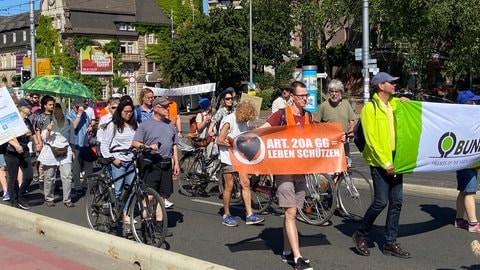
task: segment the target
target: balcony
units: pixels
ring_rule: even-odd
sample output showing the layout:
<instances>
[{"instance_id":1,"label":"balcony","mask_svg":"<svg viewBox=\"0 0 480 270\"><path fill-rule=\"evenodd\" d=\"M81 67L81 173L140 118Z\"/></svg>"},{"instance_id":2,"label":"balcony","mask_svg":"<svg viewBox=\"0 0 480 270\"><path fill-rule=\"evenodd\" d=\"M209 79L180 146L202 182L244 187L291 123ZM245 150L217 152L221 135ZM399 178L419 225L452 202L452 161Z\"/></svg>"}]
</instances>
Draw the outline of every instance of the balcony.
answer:
<instances>
[{"instance_id":1,"label":"balcony","mask_svg":"<svg viewBox=\"0 0 480 270\"><path fill-rule=\"evenodd\" d=\"M123 53L122 56L122 62L125 63L141 63L141 55L139 54L133 54Z\"/></svg>"}]
</instances>

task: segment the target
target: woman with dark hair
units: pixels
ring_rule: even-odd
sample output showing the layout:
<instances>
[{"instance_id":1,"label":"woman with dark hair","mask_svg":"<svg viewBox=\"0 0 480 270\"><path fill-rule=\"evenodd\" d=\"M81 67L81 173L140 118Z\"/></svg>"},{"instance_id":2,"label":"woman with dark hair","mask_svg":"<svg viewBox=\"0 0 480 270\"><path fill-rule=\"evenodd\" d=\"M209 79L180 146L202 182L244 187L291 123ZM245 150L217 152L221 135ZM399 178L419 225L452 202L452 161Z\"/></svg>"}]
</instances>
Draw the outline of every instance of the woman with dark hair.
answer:
<instances>
[{"instance_id":1,"label":"woman with dark hair","mask_svg":"<svg viewBox=\"0 0 480 270\"><path fill-rule=\"evenodd\" d=\"M113 179L119 177L130 171L133 172L123 177L114 183L115 189L115 196L118 202L123 185L130 185L134 179L133 166L133 154L117 153L111 153L111 149L128 149L132 144L133 137L138 126L136 119L133 117L134 109L134 105L129 101L124 101L119 103L117 108L113 115L112 120L105 128L100 149L104 158L109 158L113 160L111 166ZM124 222L129 222L126 206L125 205L124 214Z\"/></svg>"},{"instance_id":2,"label":"woman with dark hair","mask_svg":"<svg viewBox=\"0 0 480 270\"><path fill-rule=\"evenodd\" d=\"M231 87L230 87L225 90L219 95L220 99L219 103L219 107L213 118L211 120L210 125L208 131L208 135L213 136L218 135L219 131L219 125L224 116L228 115L234 111L236 105L234 100L235 94L235 90Z\"/></svg>"}]
</instances>

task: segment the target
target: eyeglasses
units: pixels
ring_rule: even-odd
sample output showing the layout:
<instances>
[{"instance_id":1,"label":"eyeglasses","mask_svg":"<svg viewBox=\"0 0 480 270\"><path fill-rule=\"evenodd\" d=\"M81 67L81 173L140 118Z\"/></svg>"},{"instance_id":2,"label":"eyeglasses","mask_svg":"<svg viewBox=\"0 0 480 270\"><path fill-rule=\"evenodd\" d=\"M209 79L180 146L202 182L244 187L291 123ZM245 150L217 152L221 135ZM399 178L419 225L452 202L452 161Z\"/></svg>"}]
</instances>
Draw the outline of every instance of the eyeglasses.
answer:
<instances>
[{"instance_id":1,"label":"eyeglasses","mask_svg":"<svg viewBox=\"0 0 480 270\"><path fill-rule=\"evenodd\" d=\"M306 98L310 95L308 94L304 94L300 95L294 94L292 95L302 98Z\"/></svg>"},{"instance_id":2,"label":"eyeglasses","mask_svg":"<svg viewBox=\"0 0 480 270\"><path fill-rule=\"evenodd\" d=\"M157 105L154 107L162 108L168 110L168 106Z\"/></svg>"},{"instance_id":3,"label":"eyeglasses","mask_svg":"<svg viewBox=\"0 0 480 270\"><path fill-rule=\"evenodd\" d=\"M330 93L340 93L340 91L338 90L329 90Z\"/></svg>"},{"instance_id":4,"label":"eyeglasses","mask_svg":"<svg viewBox=\"0 0 480 270\"><path fill-rule=\"evenodd\" d=\"M287 92L291 90L289 89L283 89L280 91L287 91Z\"/></svg>"},{"instance_id":5,"label":"eyeglasses","mask_svg":"<svg viewBox=\"0 0 480 270\"><path fill-rule=\"evenodd\" d=\"M111 106L113 107L109 107L112 109L117 109L117 106Z\"/></svg>"},{"instance_id":6,"label":"eyeglasses","mask_svg":"<svg viewBox=\"0 0 480 270\"><path fill-rule=\"evenodd\" d=\"M231 97L227 98L223 98L227 101L230 100L233 100L233 98Z\"/></svg>"},{"instance_id":7,"label":"eyeglasses","mask_svg":"<svg viewBox=\"0 0 480 270\"><path fill-rule=\"evenodd\" d=\"M123 111L121 112L127 114L131 114L134 112L131 110L127 111Z\"/></svg>"}]
</instances>

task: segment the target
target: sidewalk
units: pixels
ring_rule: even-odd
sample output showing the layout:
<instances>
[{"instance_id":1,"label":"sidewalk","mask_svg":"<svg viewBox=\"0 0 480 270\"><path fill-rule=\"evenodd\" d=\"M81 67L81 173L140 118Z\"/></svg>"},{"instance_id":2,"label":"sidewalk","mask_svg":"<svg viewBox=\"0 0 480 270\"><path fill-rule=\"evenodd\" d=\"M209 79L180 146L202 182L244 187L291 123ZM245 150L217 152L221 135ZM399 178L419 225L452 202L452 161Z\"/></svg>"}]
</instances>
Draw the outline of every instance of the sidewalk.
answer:
<instances>
[{"instance_id":1,"label":"sidewalk","mask_svg":"<svg viewBox=\"0 0 480 270\"><path fill-rule=\"evenodd\" d=\"M230 269L223 266L173 252L163 249L142 244L119 237L96 231L77 225L27 211L20 210L5 204L0 204L1 217L0 222L0 262L3 269L24 270L71 269L75 270L84 269L114 269L118 270L131 269L153 270L160 269L207 269L211 270L222 269ZM67 268L62 264L67 262ZM10 267L10 263L16 266Z\"/></svg>"},{"instance_id":2,"label":"sidewalk","mask_svg":"<svg viewBox=\"0 0 480 270\"><path fill-rule=\"evenodd\" d=\"M57 270L67 269L72 270L105 269L110 269L123 270L132 269L131 265L107 256L70 245L62 241L56 241L45 236L0 222L0 262L2 269L17 270L23 269L24 270Z\"/></svg>"}]
</instances>

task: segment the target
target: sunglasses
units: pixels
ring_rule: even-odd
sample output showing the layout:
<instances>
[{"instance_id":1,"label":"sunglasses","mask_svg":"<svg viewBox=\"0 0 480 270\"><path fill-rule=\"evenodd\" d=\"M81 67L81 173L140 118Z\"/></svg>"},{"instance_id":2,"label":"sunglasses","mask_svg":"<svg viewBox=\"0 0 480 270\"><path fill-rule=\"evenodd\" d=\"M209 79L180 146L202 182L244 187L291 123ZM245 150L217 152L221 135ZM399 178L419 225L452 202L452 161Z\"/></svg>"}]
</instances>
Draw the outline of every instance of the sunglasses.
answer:
<instances>
[{"instance_id":1,"label":"sunglasses","mask_svg":"<svg viewBox=\"0 0 480 270\"><path fill-rule=\"evenodd\" d=\"M116 106L113 106L109 108L113 109L116 109L118 107Z\"/></svg>"},{"instance_id":2,"label":"sunglasses","mask_svg":"<svg viewBox=\"0 0 480 270\"><path fill-rule=\"evenodd\" d=\"M223 98L227 101L230 100L234 100L233 99L232 97L227 97L229 98Z\"/></svg>"}]
</instances>

